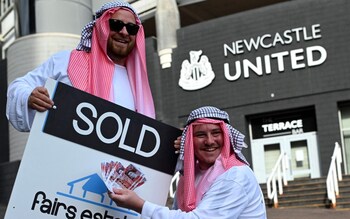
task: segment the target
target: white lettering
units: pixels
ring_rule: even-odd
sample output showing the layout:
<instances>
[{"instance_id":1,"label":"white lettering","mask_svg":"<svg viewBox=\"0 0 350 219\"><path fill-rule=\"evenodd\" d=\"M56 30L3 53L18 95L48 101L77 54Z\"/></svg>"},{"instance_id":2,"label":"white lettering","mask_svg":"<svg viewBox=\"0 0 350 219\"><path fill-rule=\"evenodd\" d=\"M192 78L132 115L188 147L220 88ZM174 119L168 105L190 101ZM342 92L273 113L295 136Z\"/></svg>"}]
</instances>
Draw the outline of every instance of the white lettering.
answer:
<instances>
[{"instance_id":1,"label":"white lettering","mask_svg":"<svg viewBox=\"0 0 350 219\"><path fill-rule=\"evenodd\" d=\"M289 54L289 52L287 51L283 51L285 52L282 52L271 54L271 58L277 58L278 71L281 72L285 71L284 70L284 62L283 57L288 56Z\"/></svg>"},{"instance_id":2,"label":"white lettering","mask_svg":"<svg viewBox=\"0 0 350 219\"><path fill-rule=\"evenodd\" d=\"M271 35L270 34L266 34L262 36L260 42L260 44L262 48L269 48L273 45L271 43L267 44L264 43L265 38L271 38Z\"/></svg>"},{"instance_id":3,"label":"white lettering","mask_svg":"<svg viewBox=\"0 0 350 219\"><path fill-rule=\"evenodd\" d=\"M103 114L99 118L96 124L96 132L99 139L103 142L107 144L111 144L117 141L121 135L122 131L122 122L119 116L116 114L112 112L107 112ZM113 118L117 121L118 127L117 132L113 137L109 139L104 137L101 131L101 127L104 120L109 117Z\"/></svg>"},{"instance_id":4,"label":"white lettering","mask_svg":"<svg viewBox=\"0 0 350 219\"><path fill-rule=\"evenodd\" d=\"M73 122L73 127L79 134L83 135L87 135L91 134L94 128L94 126L92 122L82 113L82 109L85 108L87 108L91 110L92 112L92 116L95 118L97 118L97 113L96 109L93 105L89 103L84 102L82 103L81 103L77 106L76 111L77 115L88 125L88 129L84 130L79 127L78 122L78 121L74 119Z\"/></svg>"},{"instance_id":5,"label":"white lettering","mask_svg":"<svg viewBox=\"0 0 350 219\"><path fill-rule=\"evenodd\" d=\"M288 45L292 43L293 39L291 35L289 34L291 34L291 30L286 30L286 32L285 30L283 34L284 38L285 38L284 43Z\"/></svg>"},{"instance_id":6,"label":"white lettering","mask_svg":"<svg viewBox=\"0 0 350 219\"><path fill-rule=\"evenodd\" d=\"M312 38L317 39L321 38L322 37L320 33L321 32L320 28L320 24L315 24L311 26L312 30Z\"/></svg>"},{"instance_id":7,"label":"white lettering","mask_svg":"<svg viewBox=\"0 0 350 219\"><path fill-rule=\"evenodd\" d=\"M313 39L312 35L309 36L307 31L306 30L306 29L307 28L303 27L303 37L305 41L308 41Z\"/></svg>"},{"instance_id":8,"label":"white lettering","mask_svg":"<svg viewBox=\"0 0 350 219\"><path fill-rule=\"evenodd\" d=\"M231 74L230 63L224 63L224 74L225 78L229 81L233 81L238 80L243 73L244 78L249 78L251 72L255 73L256 75L261 76L265 74L271 74L272 70L271 65L271 60L274 59L277 61L277 66L278 72L285 72L285 63L289 58L291 68L292 70L319 65L325 62L327 56L327 52L323 47L319 46L314 46L306 48L305 54L302 48L289 51L284 51L267 55L263 57L256 57L256 62L254 63L246 58L242 61L235 61L235 74Z\"/></svg>"},{"instance_id":9,"label":"white lettering","mask_svg":"<svg viewBox=\"0 0 350 219\"><path fill-rule=\"evenodd\" d=\"M290 30L295 33L297 43L298 42L300 42L300 31L304 28L299 27L298 28L294 28Z\"/></svg>"},{"instance_id":10,"label":"white lettering","mask_svg":"<svg viewBox=\"0 0 350 219\"><path fill-rule=\"evenodd\" d=\"M290 52L291 60L292 69L296 69L305 68L305 64L303 63L298 64L298 61L302 61L304 60L304 56L303 55L299 55L297 54L301 54L303 53L303 49L295 49L297 50L293 50Z\"/></svg>"},{"instance_id":11,"label":"white lettering","mask_svg":"<svg viewBox=\"0 0 350 219\"><path fill-rule=\"evenodd\" d=\"M300 118L299 120L295 120L283 122L273 123L267 124L263 124L262 126L264 133L270 132L281 131L295 129L301 129L302 131L303 126L302 121Z\"/></svg>"},{"instance_id":12,"label":"white lettering","mask_svg":"<svg viewBox=\"0 0 350 219\"><path fill-rule=\"evenodd\" d=\"M269 55L265 55L264 57L265 67L265 72L266 74L270 74L271 72L271 64L270 60Z\"/></svg>"},{"instance_id":13,"label":"white lettering","mask_svg":"<svg viewBox=\"0 0 350 219\"><path fill-rule=\"evenodd\" d=\"M126 150L133 153L135 152L135 148L131 147L132 146L127 145L124 143L126 138L128 128L130 123L130 119L127 118L125 122L121 138L119 144L119 146L118 147Z\"/></svg>"},{"instance_id":14,"label":"white lettering","mask_svg":"<svg viewBox=\"0 0 350 219\"><path fill-rule=\"evenodd\" d=\"M255 41L252 37L249 41L249 44L247 40L244 40L244 43L247 48L248 51L251 51L253 47L256 51L258 49L259 45L259 38L256 40Z\"/></svg>"},{"instance_id":15,"label":"white lettering","mask_svg":"<svg viewBox=\"0 0 350 219\"><path fill-rule=\"evenodd\" d=\"M280 35L279 33L276 33L273 43L274 48L278 42L279 44L283 45L284 44L284 40L283 39Z\"/></svg>"},{"instance_id":16,"label":"white lettering","mask_svg":"<svg viewBox=\"0 0 350 219\"><path fill-rule=\"evenodd\" d=\"M327 57L327 53L325 49L323 47L319 46L311 46L313 47L309 47L306 49L307 57L307 62L309 66L313 66L320 65L325 61ZM314 52L319 52L320 54L320 58L317 60L314 59Z\"/></svg>"},{"instance_id":17,"label":"white lettering","mask_svg":"<svg viewBox=\"0 0 350 219\"><path fill-rule=\"evenodd\" d=\"M230 47L226 44L224 44L224 56L227 57L228 56L228 52L226 51L228 51L233 55L235 55L236 54L235 49L234 43L232 43L232 47Z\"/></svg>"},{"instance_id":18,"label":"white lettering","mask_svg":"<svg viewBox=\"0 0 350 219\"><path fill-rule=\"evenodd\" d=\"M158 150L160 146L160 137L158 132L153 128L149 126L145 125L143 125L142 128L136 150L136 154L138 154L144 157L152 157ZM155 145L153 150L149 152L145 152L141 150L142 145L142 141L144 138L145 132L148 131L154 134L156 141Z\"/></svg>"},{"instance_id":19,"label":"white lettering","mask_svg":"<svg viewBox=\"0 0 350 219\"><path fill-rule=\"evenodd\" d=\"M226 79L230 81L234 81L240 78L241 74L241 69L240 62L238 61L235 62L236 70L236 74L232 76L231 76L229 68L229 63L225 63L224 66L224 74Z\"/></svg>"},{"instance_id":20,"label":"white lettering","mask_svg":"<svg viewBox=\"0 0 350 219\"><path fill-rule=\"evenodd\" d=\"M78 134L86 136L92 134L92 133L96 127L96 134L100 141L106 144L113 144L120 139L118 147L122 149L139 155L145 157L151 157L156 154L159 149L160 145L160 136L156 129L146 125L143 125L141 129L136 148L130 146L125 144L125 140L129 129L130 119L126 117L124 128L122 120L116 113L112 112L106 112L99 117L96 109L93 105L89 103L83 102L78 105L76 109L77 116L87 125L86 129L81 128L78 123L78 120L74 119L72 123L74 129ZM115 120L117 129L115 134L111 137L107 138L102 131L103 123L107 118L111 118ZM146 152L141 149L144 139L146 131L152 133L155 137L155 144L153 148L150 152ZM95 128L93 123L83 112L84 107L88 109L92 112L92 117L97 119Z\"/></svg>"},{"instance_id":21,"label":"white lettering","mask_svg":"<svg viewBox=\"0 0 350 219\"><path fill-rule=\"evenodd\" d=\"M321 33L320 24L314 24L309 27L298 27L271 34L269 33L247 39L242 39L232 42L232 47L230 47L226 44L224 44L224 54L226 58L229 53L233 55L241 54L245 52L245 51L249 52L253 50L253 49L258 50L260 46L260 48L266 49L274 47L278 45L287 45L292 44L293 40L297 42L304 41L308 41L321 38Z\"/></svg>"},{"instance_id":22,"label":"white lettering","mask_svg":"<svg viewBox=\"0 0 350 219\"><path fill-rule=\"evenodd\" d=\"M244 53L243 47L244 49L243 45L244 47L243 42L243 40L238 40L240 41L236 41L236 54L240 54Z\"/></svg>"},{"instance_id":23,"label":"white lettering","mask_svg":"<svg viewBox=\"0 0 350 219\"><path fill-rule=\"evenodd\" d=\"M249 69L250 69L258 75L261 76L263 74L262 69L262 64L261 57L257 57L256 60L256 65L255 65L247 59L243 60L244 76L245 78L249 78Z\"/></svg>"}]
</instances>

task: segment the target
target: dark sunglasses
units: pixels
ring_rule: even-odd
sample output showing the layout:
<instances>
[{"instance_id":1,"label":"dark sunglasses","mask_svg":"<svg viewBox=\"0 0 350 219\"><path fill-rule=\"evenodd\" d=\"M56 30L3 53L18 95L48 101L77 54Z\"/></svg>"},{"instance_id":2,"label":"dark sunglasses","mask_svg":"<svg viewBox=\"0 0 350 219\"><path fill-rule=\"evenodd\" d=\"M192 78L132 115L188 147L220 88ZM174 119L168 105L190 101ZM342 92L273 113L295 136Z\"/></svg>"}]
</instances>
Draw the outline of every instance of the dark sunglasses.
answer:
<instances>
[{"instance_id":1,"label":"dark sunglasses","mask_svg":"<svg viewBox=\"0 0 350 219\"><path fill-rule=\"evenodd\" d=\"M123 21L115 19L109 19L109 24L110 30L117 32L121 31L125 25L127 32L131 35L136 35L139 29L139 26L137 24L129 23L124 23Z\"/></svg>"}]
</instances>

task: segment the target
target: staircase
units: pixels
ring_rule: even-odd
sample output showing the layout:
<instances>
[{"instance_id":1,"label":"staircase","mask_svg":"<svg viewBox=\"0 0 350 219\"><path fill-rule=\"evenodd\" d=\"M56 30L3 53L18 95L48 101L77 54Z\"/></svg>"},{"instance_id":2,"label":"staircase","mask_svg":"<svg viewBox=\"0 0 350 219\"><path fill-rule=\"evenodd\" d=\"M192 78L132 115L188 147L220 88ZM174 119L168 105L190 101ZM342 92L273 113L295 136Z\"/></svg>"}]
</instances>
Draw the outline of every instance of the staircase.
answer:
<instances>
[{"instance_id":1,"label":"staircase","mask_svg":"<svg viewBox=\"0 0 350 219\"><path fill-rule=\"evenodd\" d=\"M296 179L293 181L289 181L287 186L283 187L283 194L278 196L278 208L329 208L331 203L327 198L326 185L326 176L321 178L314 179L306 178ZM339 182L339 196L336 201L336 208L345 208L350 209L350 175L343 175L343 180ZM265 199L267 207L273 207L274 203L270 199ZM267 197L267 193L266 184L260 184L262 189L265 197Z\"/></svg>"},{"instance_id":2,"label":"staircase","mask_svg":"<svg viewBox=\"0 0 350 219\"><path fill-rule=\"evenodd\" d=\"M343 175L343 180L339 182L339 196L336 201L336 208L345 208L350 209L350 175Z\"/></svg>"}]
</instances>

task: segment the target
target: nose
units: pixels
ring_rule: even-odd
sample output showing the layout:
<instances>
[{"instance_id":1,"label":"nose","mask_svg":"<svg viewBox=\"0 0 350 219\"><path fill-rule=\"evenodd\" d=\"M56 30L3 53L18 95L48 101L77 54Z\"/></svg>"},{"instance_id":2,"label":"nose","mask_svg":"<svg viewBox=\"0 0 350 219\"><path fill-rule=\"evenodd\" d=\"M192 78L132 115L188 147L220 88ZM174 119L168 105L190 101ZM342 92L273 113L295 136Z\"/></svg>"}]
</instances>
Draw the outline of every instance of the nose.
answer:
<instances>
[{"instance_id":1,"label":"nose","mask_svg":"<svg viewBox=\"0 0 350 219\"><path fill-rule=\"evenodd\" d=\"M215 142L214 138L215 137L210 134L207 135L206 144L209 145L210 145L214 143Z\"/></svg>"},{"instance_id":2,"label":"nose","mask_svg":"<svg viewBox=\"0 0 350 219\"><path fill-rule=\"evenodd\" d=\"M124 35L128 35L128 33L126 27L127 26L123 26L123 28L118 32Z\"/></svg>"}]
</instances>

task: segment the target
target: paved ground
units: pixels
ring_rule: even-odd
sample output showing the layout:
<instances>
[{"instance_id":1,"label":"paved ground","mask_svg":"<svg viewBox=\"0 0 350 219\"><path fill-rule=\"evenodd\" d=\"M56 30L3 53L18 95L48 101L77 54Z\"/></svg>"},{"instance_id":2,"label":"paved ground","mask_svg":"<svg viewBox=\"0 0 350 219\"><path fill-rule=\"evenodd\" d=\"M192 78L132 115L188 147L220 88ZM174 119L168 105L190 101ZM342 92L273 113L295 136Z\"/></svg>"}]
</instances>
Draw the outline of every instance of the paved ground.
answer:
<instances>
[{"instance_id":1,"label":"paved ground","mask_svg":"<svg viewBox=\"0 0 350 219\"><path fill-rule=\"evenodd\" d=\"M350 209L342 210L341 209L337 210L332 209L312 208L308 208L300 209L302 208L292 209L280 209L268 208L267 211L267 218L270 219L350 219ZM0 219L4 218L4 216L6 208L5 206L0 206Z\"/></svg>"},{"instance_id":2,"label":"paved ground","mask_svg":"<svg viewBox=\"0 0 350 219\"><path fill-rule=\"evenodd\" d=\"M267 211L267 218L270 219L350 219L350 209L336 209L338 210L333 209L313 208L287 208L285 209L281 208L277 209L273 208L268 208Z\"/></svg>"}]
</instances>

